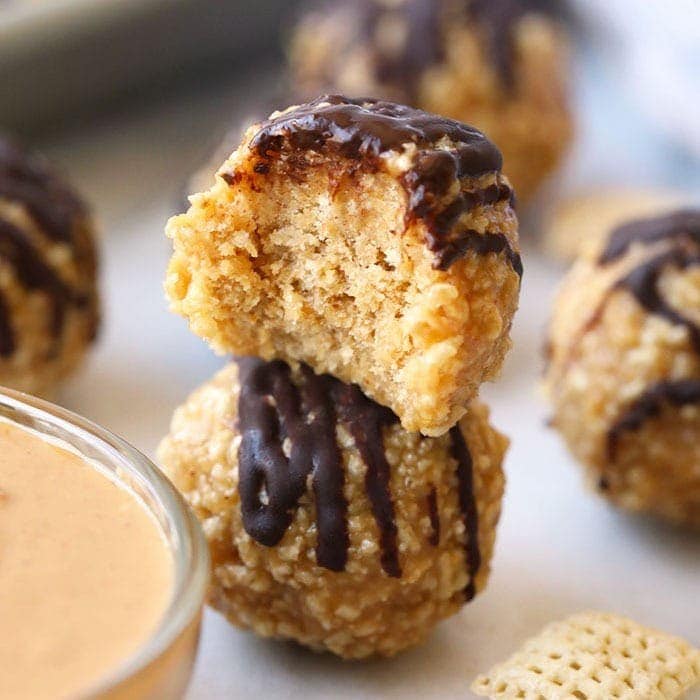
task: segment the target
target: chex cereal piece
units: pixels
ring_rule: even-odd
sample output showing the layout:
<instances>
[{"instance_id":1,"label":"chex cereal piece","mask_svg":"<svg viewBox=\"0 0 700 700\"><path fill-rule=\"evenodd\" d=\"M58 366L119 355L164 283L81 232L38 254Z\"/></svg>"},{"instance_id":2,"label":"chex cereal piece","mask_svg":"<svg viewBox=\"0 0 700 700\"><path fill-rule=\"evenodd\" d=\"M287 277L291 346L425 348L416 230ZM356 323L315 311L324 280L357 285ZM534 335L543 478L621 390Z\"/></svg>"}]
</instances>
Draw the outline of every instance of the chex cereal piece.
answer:
<instances>
[{"instance_id":1,"label":"chex cereal piece","mask_svg":"<svg viewBox=\"0 0 700 700\"><path fill-rule=\"evenodd\" d=\"M492 698L520 698L524 700L562 700L571 698L583 700L608 700L613 697L622 700L671 700L678 697L700 681L700 652L681 639L643 626L627 618L601 612L584 612L548 626L537 636L529 640L507 661L494 667L487 675L478 677L471 687L477 695Z\"/></svg>"}]
</instances>

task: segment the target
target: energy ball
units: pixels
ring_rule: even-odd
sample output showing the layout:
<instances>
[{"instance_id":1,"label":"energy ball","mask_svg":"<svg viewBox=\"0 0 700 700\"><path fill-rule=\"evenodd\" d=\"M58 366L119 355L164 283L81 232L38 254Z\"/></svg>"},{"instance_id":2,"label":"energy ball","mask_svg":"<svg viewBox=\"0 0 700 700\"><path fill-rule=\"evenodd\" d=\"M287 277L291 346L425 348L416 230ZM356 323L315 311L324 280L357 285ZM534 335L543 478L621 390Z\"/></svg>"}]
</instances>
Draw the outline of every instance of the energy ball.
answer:
<instances>
[{"instance_id":1,"label":"energy ball","mask_svg":"<svg viewBox=\"0 0 700 700\"><path fill-rule=\"evenodd\" d=\"M584 465L597 490L618 505L636 511L648 511L694 527L700 527L700 210L681 210L663 216L625 223L600 239L575 264L560 290L551 319L546 385L553 407L553 423L564 437L571 451Z\"/></svg>"},{"instance_id":2,"label":"energy ball","mask_svg":"<svg viewBox=\"0 0 700 700\"><path fill-rule=\"evenodd\" d=\"M170 220L167 231L175 246L165 284L174 310L187 318L193 331L208 340L218 352L309 363L317 373L329 373L346 382L359 384L366 395L397 413L405 429L435 436L447 432L465 412L480 383L495 376L509 347L509 331L518 300L522 269L511 189L501 170L501 154L481 133L463 124L391 103L326 95L310 103L273 114L269 120L248 129L241 145L219 169L215 184L206 192L192 197L189 211Z\"/></svg>"},{"instance_id":3,"label":"energy ball","mask_svg":"<svg viewBox=\"0 0 700 700\"><path fill-rule=\"evenodd\" d=\"M573 130L567 97L568 69L568 39L561 20L563 3L552 0L366 0L349 3L336 0L308 13L299 24L292 38L290 53L293 86L299 94L310 96L328 90L390 99L475 125L499 146L504 155L505 167L520 201L528 200L545 177L555 169L570 142Z\"/></svg>"},{"instance_id":4,"label":"energy ball","mask_svg":"<svg viewBox=\"0 0 700 700\"><path fill-rule=\"evenodd\" d=\"M210 545L213 571L209 602L234 624L267 637L294 640L317 651L326 650L346 658L392 655L421 641L440 620L456 612L486 586L503 489L502 461L508 440L488 425L488 410L475 401L460 422L441 438L429 438L402 430L394 413L365 397L355 385L347 385L328 375L315 375L308 366L243 358L224 368L174 413L170 434L160 445L159 457L167 473L199 516Z\"/></svg>"},{"instance_id":5,"label":"energy ball","mask_svg":"<svg viewBox=\"0 0 700 700\"><path fill-rule=\"evenodd\" d=\"M96 279L96 259L91 218L77 194L54 173L43 159L25 152L16 145L0 137L0 384L34 394L49 394L58 382L76 368L96 335L99 319Z\"/></svg>"}]
</instances>

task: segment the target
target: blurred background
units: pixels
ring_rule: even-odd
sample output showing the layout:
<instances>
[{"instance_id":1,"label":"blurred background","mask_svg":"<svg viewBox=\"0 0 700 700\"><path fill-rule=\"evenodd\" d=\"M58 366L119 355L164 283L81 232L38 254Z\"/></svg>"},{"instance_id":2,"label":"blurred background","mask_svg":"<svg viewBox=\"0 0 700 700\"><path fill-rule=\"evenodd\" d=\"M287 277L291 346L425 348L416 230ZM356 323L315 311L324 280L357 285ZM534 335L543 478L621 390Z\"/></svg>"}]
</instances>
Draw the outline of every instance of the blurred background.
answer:
<instances>
[{"instance_id":1,"label":"blurred background","mask_svg":"<svg viewBox=\"0 0 700 700\"><path fill-rule=\"evenodd\" d=\"M264 94L257 80L282 64L284 43L298 14L298 0L6 0L0 4L0 127L37 140L82 128L126 108L130 112L170 100L196 99L207 92L230 96L231 102L222 108L220 132L230 125L229 111L250 109L253 93L232 95L232 82L254 79L257 95ZM632 0L570 0L575 16L576 55L573 87L579 132L573 160L576 178L619 178L647 183L697 187L699 176L692 163L700 156L700 126L697 119L700 64L700 8L695 0L653 0L641 4ZM601 147L616 144L614 153L606 149L605 168L601 168ZM665 159L650 164L663 151ZM212 125L204 120L201 125L209 131Z\"/></svg>"},{"instance_id":2,"label":"blurred background","mask_svg":"<svg viewBox=\"0 0 700 700\"><path fill-rule=\"evenodd\" d=\"M521 308L514 331L514 348L500 382L485 390L496 424L514 440L508 463L509 487L491 586L468 610L468 629L458 621L444 625L429 645L385 664L366 664L359 675L351 667L289 647L268 645L237 632L211 613L207 616L202 647L190 698L209 700L265 691L266 697L464 697L468 679L512 651L516 643L556 617L588 607L610 609L681 634L698 644L697 590L698 542L677 532L635 526L582 492L579 475L557 439L545 429L546 410L535 398L542 333L550 300L572 250L546 244L553 225L587 237L603 207L599 193L626 191L632 200L700 202L700 2L693 0L571 0L573 49L569 97L577 131L565 160L539 195L520 212L524 224L525 274ZM298 12L297 3L285 0L0 0L0 131L16 136L51 159L91 204L101 231L101 283L105 308L103 333L85 368L62 389L60 402L112 429L150 455L167 429L173 408L223 363L175 317L168 313L161 286L170 248L162 233L167 218L183 208L190 175L207 160L227 132L289 90L284 69L285 46ZM659 589L667 593L663 606L653 596ZM547 503L534 520L533 504Z\"/></svg>"}]
</instances>

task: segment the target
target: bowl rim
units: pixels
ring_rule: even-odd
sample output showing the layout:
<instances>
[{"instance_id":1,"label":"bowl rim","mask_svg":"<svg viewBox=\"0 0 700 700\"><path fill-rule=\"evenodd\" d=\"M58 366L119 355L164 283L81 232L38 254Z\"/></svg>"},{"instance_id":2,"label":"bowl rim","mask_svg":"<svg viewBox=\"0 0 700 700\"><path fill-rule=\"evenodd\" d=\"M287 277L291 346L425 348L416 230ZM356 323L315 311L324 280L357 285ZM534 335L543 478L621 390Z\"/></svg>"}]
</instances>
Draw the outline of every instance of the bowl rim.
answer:
<instances>
[{"instance_id":1,"label":"bowl rim","mask_svg":"<svg viewBox=\"0 0 700 700\"><path fill-rule=\"evenodd\" d=\"M89 462L110 464L113 478L132 493L153 516L153 507L126 482L121 482L118 472L123 471L163 510L159 517L154 518L173 558L174 582L170 600L156 627L143 644L115 669L110 671L80 697L93 698L115 691L166 653L201 613L209 578L209 550L200 523L181 495L155 463L119 436L74 412L42 399L8 388L0 387L0 417L46 436L62 440L81 453L81 448L68 438L73 437L97 450L99 456L80 454Z\"/></svg>"}]
</instances>

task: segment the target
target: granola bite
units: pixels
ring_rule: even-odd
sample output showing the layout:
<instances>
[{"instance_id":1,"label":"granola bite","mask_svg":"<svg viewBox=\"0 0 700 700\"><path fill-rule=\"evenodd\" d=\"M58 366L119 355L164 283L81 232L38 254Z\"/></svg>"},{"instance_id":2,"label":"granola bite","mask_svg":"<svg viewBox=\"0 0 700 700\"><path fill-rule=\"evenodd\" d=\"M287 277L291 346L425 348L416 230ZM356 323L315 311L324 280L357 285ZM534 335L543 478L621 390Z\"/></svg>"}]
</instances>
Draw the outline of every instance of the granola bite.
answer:
<instances>
[{"instance_id":1,"label":"granola bite","mask_svg":"<svg viewBox=\"0 0 700 700\"><path fill-rule=\"evenodd\" d=\"M568 39L561 20L564 3L553 0L371 0L351 3L332 0L305 14L293 35L290 50L293 86L300 95L312 96L324 90L366 95L393 100L472 124L489 136L503 151L506 171L521 202L529 199L543 179L557 167L572 137L572 123L567 96L568 72Z\"/></svg>"},{"instance_id":2,"label":"granola bite","mask_svg":"<svg viewBox=\"0 0 700 700\"><path fill-rule=\"evenodd\" d=\"M493 668L487 675L477 678L471 689L480 696L496 699L519 698L523 700L547 700L615 698L622 700L674 700L700 682L700 652L681 639L643 626L627 618L601 612L584 612L548 626L537 636L529 640L507 661Z\"/></svg>"},{"instance_id":3,"label":"granola bite","mask_svg":"<svg viewBox=\"0 0 700 700\"><path fill-rule=\"evenodd\" d=\"M649 511L681 523L700 528L700 314L700 210L681 210L660 217L628 222L601 239L580 257L566 279L555 302L550 329L546 386L553 408L553 424L562 434L573 454L584 464L590 480L597 490L616 504L635 511Z\"/></svg>"},{"instance_id":4,"label":"granola bite","mask_svg":"<svg viewBox=\"0 0 700 700\"><path fill-rule=\"evenodd\" d=\"M43 159L25 152L15 144L0 137L0 384L34 394L49 394L57 383L77 367L96 335L99 321L93 224L87 210L74 191L57 177Z\"/></svg>"},{"instance_id":5,"label":"granola bite","mask_svg":"<svg viewBox=\"0 0 700 700\"><path fill-rule=\"evenodd\" d=\"M435 436L446 432L465 412L480 383L495 376L509 345L509 330L517 304L522 270L511 187L500 171L501 154L482 134L466 125L392 103L325 96L305 105L292 107L249 129L238 150L224 163L211 190L192 197L189 212L171 219L166 230L175 245L165 285L173 309L187 318L193 331L206 339L220 352L306 362L318 373L329 373L346 382L359 384L365 394L396 412L405 429Z\"/></svg>"},{"instance_id":6,"label":"granola bite","mask_svg":"<svg viewBox=\"0 0 700 700\"><path fill-rule=\"evenodd\" d=\"M488 425L488 409L474 401L465 417L444 436L432 439L402 430L394 413L365 397L355 385L345 384L328 375L315 375L306 364L293 368L282 362L242 357L222 370L175 412L169 434L160 445L159 457L167 473L201 519L213 555L210 603L234 624L266 637L294 640L317 651L325 650L346 658L392 655L421 641L440 620L456 612L486 586L503 488L501 465L508 440Z\"/></svg>"}]
</instances>

